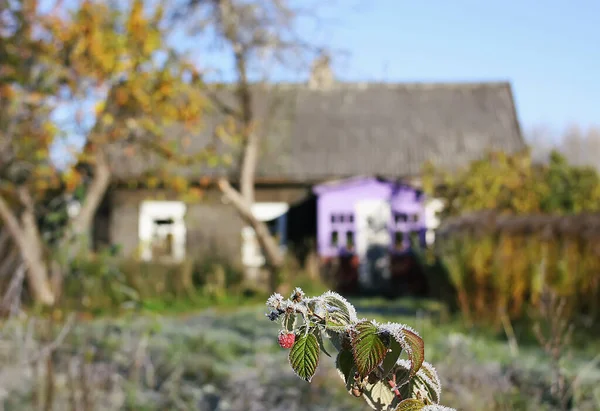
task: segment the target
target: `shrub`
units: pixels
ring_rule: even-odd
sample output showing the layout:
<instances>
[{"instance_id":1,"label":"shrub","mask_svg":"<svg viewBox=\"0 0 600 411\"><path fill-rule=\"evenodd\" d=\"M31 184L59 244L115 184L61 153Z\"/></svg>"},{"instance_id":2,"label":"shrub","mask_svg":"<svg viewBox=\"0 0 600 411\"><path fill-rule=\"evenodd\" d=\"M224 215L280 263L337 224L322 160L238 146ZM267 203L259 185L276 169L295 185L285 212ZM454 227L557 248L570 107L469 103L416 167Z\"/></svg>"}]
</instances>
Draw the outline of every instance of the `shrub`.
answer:
<instances>
[{"instance_id":1,"label":"shrub","mask_svg":"<svg viewBox=\"0 0 600 411\"><path fill-rule=\"evenodd\" d=\"M484 321L499 324L503 314L512 319L525 319L528 307L538 307L544 286L548 286L566 300L565 313L572 319L586 315L592 322L600 319L600 250L598 243L600 228L600 215L579 215L563 216L541 215L516 216L502 215L492 212L480 212L446 220L438 233L438 251L448 271L451 282L455 289L459 307L466 318L472 321Z\"/></svg>"},{"instance_id":2,"label":"shrub","mask_svg":"<svg viewBox=\"0 0 600 411\"><path fill-rule=\"evenodd\" d=\"M126 303L138 301L139 295L127 280L126 276L110 251L96 254L87 254L72 261L69 272L64 281L63 297L62 304L65 308L74 309L83 309L89 311L96 311L111 310Z\"/></svg>"},{"instance_id":3,"label":"shrub","mask_svg":"<svg viewBox=\"0 0 600 411\"><path fill-rule=\"evenodd\" d=\"M338 352L336 359L336 368L348 392L355 397L362 397L373 410L384 411L451 410L439 404L441 392L440 380L433 366L424 360L424 342L416 331L405 325L394 323L380 324L376 322L358 318L354 307L339 294L329 291L317 297L307 298L301 289L296 288L289 299L285 300L280 294L273 294L267 301L267 306L270 310L267 316L271 321L281 321L281 328L278 338L281 347L290 349L289 362L296 375L307 382L311 381L317 370L321 350L326 356L331 356L325 348L323 336L327 337ZM401 358L401 353L406 353L408 358ZM298 318L302 320L299 325Z\"/></svg>"}]
</instances>

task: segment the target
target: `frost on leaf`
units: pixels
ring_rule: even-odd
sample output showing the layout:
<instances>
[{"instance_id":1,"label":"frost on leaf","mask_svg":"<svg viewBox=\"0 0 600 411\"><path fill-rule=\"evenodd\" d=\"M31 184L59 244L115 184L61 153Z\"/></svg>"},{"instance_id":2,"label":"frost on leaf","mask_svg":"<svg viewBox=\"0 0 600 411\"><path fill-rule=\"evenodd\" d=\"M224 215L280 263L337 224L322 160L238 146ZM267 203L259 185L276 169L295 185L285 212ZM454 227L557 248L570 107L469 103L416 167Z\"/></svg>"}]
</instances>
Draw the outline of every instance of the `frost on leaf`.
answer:
<instances>
[{"instance_id":1,"label":"frost on leaf","mask_svg":"<svg viewBox=\"0 0 600 411\"><path fill-rule=\"evenodd\" d=\"M327 321L331 327L344 326L357 321L357 317L355 309L349 302L340 295L334 292L329 291L322 296L325 306L327 318Z\"/></svg>"},{"instance_id":2,"label":"frost on leaf","mask_svg":"<svg viewBox=\"0 0 600 411\"><path fill-rule=\"evenodd\" d=\"M324 333L338 352L335 362L337 371L349 393L357 397L362 397L370 407L378 411L391 411L395 410L456 411L439 405L441 390L440 380L432 365L424 361L424 342L416 331L405 325L394 323L381 324L357 317L355 308L340 295L330 291L318 297L306 297L300 289L296 287L287 301L279 294L274 294L266 301L270 311L266 316L273 321L279 320L282 326L281 335L291 337L279 344L287 348L291 347L288 359L294 371L300 378L310 382L315 374L319 362L320 350L328 355L323 342ZM408 359L399 358L404 350Z\"/></svg>"},{"instance_id":3,"label":"frost on leaf","mask_svg":"<svg viewBox=\"0 0 600 411\"><path fill-rule=\"evenodd\" d=\"M405 349L408 353L411 363L411 376L414 376L419 371L424 360L424 342L422 338L413 330L407 327L403 327L402 333L403 331L404 340L406 344Z\"/></svg>"},{"instance_id":4,"label":"frost on leaf","mask_svg":"<svg viewBox=\"0 0 600 411\"><path fill-rule=\"evenodd\" d=\"M293 290L290 299L291 300L296 303L300 302L305 296L305 294L301 288L297 287Z\"/></svg>"},{"instance_id":5,"label":"frost on leaf","mask_svg":"<svg viewBox=\"0 0 600 411\"><path fill-rule=\"evenodd\" d=\"M377 326L371 322L364 321L357 324L351 331L351 337L352 349L356 366L360 376L364 377L371 373L383 360L386 355L388 348L384 342Z\"/></svg>"},{"instance_id":6,"label":"frost on leaf","mask_svg":"<svg viewBox=\"0 0 600 411\"><path fill-rule=\"evenodd\" d=\"M407 352L408 357L411 363L411 368L410 377L414 376L419 370L424 360L424 342L417 332L408 326L394 323L389 323L381 325L381 330L389 332L392 337L400 344L403 350Z\"/></svg>"},{"instance_id":7,"label":"frost on leaf","mask_svg":"<svg viewBox=\"0 0 600 411\"><path fill-rule=\"evenodd\" d=\"M292 313L288 313L284 318L283 323L284 327L283 328L287 331L291 332L293 331L296 324L296 314Z\"/></svg>"},{"instance_id":8,"label":"frost on leaf","mask_svg":"<svg viewBox=\"0 0 600 411\"><path fill-rule=\"evenodd\" d=\"M319 347L317 337L312 333L305 334L301 334L297 339L289 354L289 361L294 371L298 376L306 381L310 382L316 371L319 359Z\"/></svg>"},{"instance_id":9,"label":"frost on leaf","mask_svg":"<svg viewBox=\"0 0 600 411\"><path fill-rule=\"evenodd\" d=\"M273 310L279 310L284 300L282 295L278 293L275 293L268 298L266 303L267 307Z\"/></svg>"},{"instance_id":10,"label":"frost on leaf","mask_svg":"<svg viewBox=\"0 0 600 411\"><path fill-rule=\"evenodd\" d=\"M422 401L415 399L406 399L401 402L395 410L396 411L420 411L424 409L425 405Z\"/></svg>"},{"instance_id":11,"label":"frost on leaf","mask_svg":"<svg viewBox=\"0 0 600 411\"><path fill-rule=\"evenodd\" d=\"M414 377L410 378L410 362L402 359L398 361L394 374L398 390L403 398L422 398L427 405L434 405L439 403L441 394L441 387L439 379L435 370L431 364L424 362L421 368Z\"/></svg>"},{"instance_id":12,"label":"frost on leaf","mask_svg":"<svg viewBox=\"0 0 600 411\"><path fill-rule=\"evenodd\" d=\"M398 401L398 400L394 393L390 388L390 385L384 380L379 380L372 384L367 383L364 390L364 396L365 400L370 407L375 410L380 411L388 410L392 405Z\"/></svg>"}]
</instances>

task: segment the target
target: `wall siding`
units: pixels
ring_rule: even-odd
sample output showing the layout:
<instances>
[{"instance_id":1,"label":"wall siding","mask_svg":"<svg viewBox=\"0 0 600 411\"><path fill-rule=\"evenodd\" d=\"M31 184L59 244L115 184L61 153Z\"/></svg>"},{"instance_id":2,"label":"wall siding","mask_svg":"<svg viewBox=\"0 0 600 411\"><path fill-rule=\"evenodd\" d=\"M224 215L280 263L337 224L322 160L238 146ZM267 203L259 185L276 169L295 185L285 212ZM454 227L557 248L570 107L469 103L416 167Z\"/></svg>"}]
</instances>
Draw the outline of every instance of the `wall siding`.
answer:
<instances>
[{"instance_id":1,"label":"wall siding","mask_svg":"<svg viewBox=\"0 0 600 411\"><path fill-rule=\"evenodd\" d=\"M235 264L241 264L241 229L245 225L233 207L221 201L222 195L217 190L207 190L202 201L187 204L186 219L187 236L186 241L186 254L195 258L212 257L219 257L226 258ZM121 189L110 192L110 216L108 220L111 244L120 246L124 257L136 255L138 247L138 227L139 211L142 201L149 200L177 200L176 194L155 190L132 190ZM302 187L257 187L255 197L257 202L282 202L292 203L300 201L310 193L308 188Z\"/></svg>"}]
</instances>

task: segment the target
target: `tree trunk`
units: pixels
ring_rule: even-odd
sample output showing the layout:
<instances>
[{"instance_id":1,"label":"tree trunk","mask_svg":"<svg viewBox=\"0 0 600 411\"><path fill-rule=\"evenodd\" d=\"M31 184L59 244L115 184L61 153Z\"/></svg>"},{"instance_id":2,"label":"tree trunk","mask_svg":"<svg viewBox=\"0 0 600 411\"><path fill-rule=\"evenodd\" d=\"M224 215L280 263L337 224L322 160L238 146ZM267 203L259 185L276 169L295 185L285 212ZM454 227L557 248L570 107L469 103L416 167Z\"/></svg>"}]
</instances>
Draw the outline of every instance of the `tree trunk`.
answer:
<instances>
[{"instance_id":1,"label":"tree trunk","mask_svg":"<svg viewBox=\"0 0 600 411\"><path fill-rule=\"evenodd\" d=\"M94 177L88 188L84 201L78 214L70 222L65 234L61 242L61 248L68 251L67 256L69 260L74 256L81 251L88 251L89 247L89 237L96 212L102 201L110 183L111 175L109 166L103 152L98 150L95 155Z\"/></svg>"},{"instance_id":2,"label":"tree trunk","mask_svg":"<svg viewBox=\"0 0 600 411\"><path fill-rule=\"evenodd\" d=\"M226 179L220 179L218 185L220 190L236 209L240 215L254 230L259 243L265 253L265 257L270 274L270 287L274 290L277 285L277 272L283 264L284 259L277 243L265 223L255 218L250 207L252 203L248 203L229 183Z\"/></svg>"},{"instance_id":3,"label":"tree trunk","mask_svg":"<svg viewBox=\"0 0 600 411\"><path fill-rule=\"evenodd\" d=\"M279 247L265 223L255 218L251 210L251 207L239 193L231 186L227 180L221 179L219 182L219 188L236 209L243 219L253 228L256 233L258 241L265 251L268 264L275 267L281 267L283 260Z\"/></svg>"},{"instance_id":4,"label":"tree trunk","mask_svg":"<svg viewBox=\"0 0 600 411\"><path fill-rule=\"evenodd\" d=\"M49 278L48 267L45 260L31 256L27 252L23 252L23 258L27 265L27 278L34 300L44 305L51 306L55 304L56 300Z\"/></svg>"},{"instance_id":5,"label":"tree trunk","mask_svg":"<svg viewBox=\"0 0 600 411\"><path fill-rule=\"evenodd\" d=\"M238 10L234 10L234 6L230 0L225 0L218 3L219 16L223 35L230 44L233 50L237 80L236 95L239 110L236 110L238 123L241 127L241 133L244 138L244 142L239 173L240 191L235 190L226 179L220 179L218 185L225 197L229 199L240 215L254 230L258 241L264 251L270 275L271 290L275 291L277 279L277 272L283 263L283 257L275 240L264 223L255 218L251 209L255 199L255 176L259 153L260 137L255 128L256 127L252 104L252 94L248 77L248 61L251 51L248 44L244 44L244 34L240 30Z\"/></svg>"},{"instance_id":6,"label":"tree trunk","mask_svg":"<svg viewBox=\"0 0 600 411\"><path fill-rule=\"evenodd\" d=\"M21 200L25 202L26 209L24 211L20 223L16 216L2 197L0 197L0 215L4 221L10 233L13 240L17 246L27 267L27 278L29 286L35 301L45 305L52 306L55 302L55 297L51 289L48 273L48 268L43 253L43 246L35 222L35 216L31 208L31 204L29 196L23 187L20 191Z\"/></svg>"}]
</instances>

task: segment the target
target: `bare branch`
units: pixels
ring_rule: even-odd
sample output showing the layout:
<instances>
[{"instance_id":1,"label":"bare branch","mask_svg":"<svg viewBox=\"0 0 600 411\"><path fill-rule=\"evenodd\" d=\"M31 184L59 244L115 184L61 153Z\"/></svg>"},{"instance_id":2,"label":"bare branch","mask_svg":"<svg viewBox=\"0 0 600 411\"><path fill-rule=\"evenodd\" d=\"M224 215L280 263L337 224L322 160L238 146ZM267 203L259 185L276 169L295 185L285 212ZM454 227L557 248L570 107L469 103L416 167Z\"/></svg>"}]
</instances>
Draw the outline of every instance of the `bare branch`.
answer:
<instances>
[{"instance_id":1,"label":"bare branch","mask_svg":"<svg viewBox=\"0 0 600 411\"><path fill-rule=\"evenodd\" d=\"M267 254L267 260L270 265L277 267L283 263L283 258L277 244L271 235L266 225L261 221L255 218L251 209L251 203L249 203L242 197L238 191L234 189L226 179L219 179L218 184L220 190L239 212L241 216L255 231L259 242Z\"/></svg>"}]
</instances>

